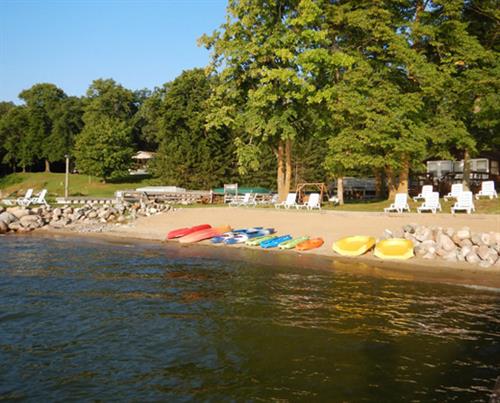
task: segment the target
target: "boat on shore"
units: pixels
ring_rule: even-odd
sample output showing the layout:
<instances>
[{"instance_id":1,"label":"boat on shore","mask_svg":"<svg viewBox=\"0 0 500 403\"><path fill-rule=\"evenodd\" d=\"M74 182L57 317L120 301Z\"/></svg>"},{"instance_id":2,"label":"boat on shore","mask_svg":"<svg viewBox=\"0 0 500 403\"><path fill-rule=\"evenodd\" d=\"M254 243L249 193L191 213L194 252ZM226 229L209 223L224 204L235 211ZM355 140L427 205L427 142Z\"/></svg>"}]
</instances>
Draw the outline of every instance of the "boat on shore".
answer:
<instances>
[{"instance_id":1,"label":"boat on shore","mask_svg":"<svg viewBox=\"0 0 500 403\"><path fill-rule=\"evenodd\" d=\"M333 242L332 249L337 253L344 256L359 256L365 253L374 247L376 240L374 237L366 236L353 236L349 237L343 238Z\"/></svg>"},{"instance_id":2,"label":"boat on shore","mask_svg":"<svg viewBox=\"0 0 500 403\"><path fill-rule=\"evenodd\" d=\"M374 256L382 259L401 260L406 260L412 258L414 255L414 246L412 241L406 239L400 238L393 238L389 239L383 240L377 243L374 250Z\"/></svg>"},{"instance_id":3,"label":"boat on shore","mask_svg":"<svg viewBox=\"0 0 500 403\"><path fill-rule=\"evenodd\" d=\"M231 227L228 225L224 225L222 226L205 229L191 233L187 235L180 238L179 241L181 243L192 243L197 242L215 237L227 232L231 231Z\"/></svg>"}]
</instances>

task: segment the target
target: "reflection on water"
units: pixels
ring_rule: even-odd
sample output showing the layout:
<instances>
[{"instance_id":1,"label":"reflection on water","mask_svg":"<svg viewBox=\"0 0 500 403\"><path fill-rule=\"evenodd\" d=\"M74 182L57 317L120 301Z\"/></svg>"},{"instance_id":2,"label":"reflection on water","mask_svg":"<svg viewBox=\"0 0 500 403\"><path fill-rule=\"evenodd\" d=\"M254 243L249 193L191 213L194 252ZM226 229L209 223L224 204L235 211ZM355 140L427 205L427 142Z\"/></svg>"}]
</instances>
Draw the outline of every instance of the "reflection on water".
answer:
<instances>
[{"instance_id":1,"label":"reflection on water","mask_svg":"<svg viewBox=\"0 0 500 403\"><path fill-rule=\"evenodd\" d=\"M457 287L394 281L312 270L262 267L255 264L202 259L186 249L166 250L160 246L124 246L78 240L2 237L0 242L0 399L47 400L246 400L398 401L486 401L500 370L500 294Z\"/></svg>"}]
</instances>

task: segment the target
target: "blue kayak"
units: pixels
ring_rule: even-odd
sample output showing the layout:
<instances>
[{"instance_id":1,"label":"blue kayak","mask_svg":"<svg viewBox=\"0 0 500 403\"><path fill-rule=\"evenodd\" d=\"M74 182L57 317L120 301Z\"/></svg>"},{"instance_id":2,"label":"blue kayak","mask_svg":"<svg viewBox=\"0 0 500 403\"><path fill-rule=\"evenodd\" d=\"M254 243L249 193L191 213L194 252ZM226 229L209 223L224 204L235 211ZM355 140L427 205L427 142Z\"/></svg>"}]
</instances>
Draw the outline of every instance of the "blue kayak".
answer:
<instances>
[{"instance_id":1,"label":"blue kayak","mask_svg":"<svg viewBox=\"0 0 500 403\"><path fill-rule=\"evenodd\" d=\"M272 248L276 247L281 243L292 239L293 238L289 235L283 235L285 236L280 236L261 243L260 246L263 248Z\"/></svg>"},{"instance_id":2,"label":"blue kayak","mask_svg":"<svg viewBox=\"0 0 500 403\"><path fill-rule=\"evenodd\" d=\"M260 229L256 231L250 231L243 233L238 234L233 237L225 239L223 243L230 245L232 244L243 243L250 239L267 235L269 235L275 232L275 228L268 228L266 229Z\"/></svg>"},{"instance_id":3,"label":"blue kayak","mask_svg":"<svg viewBox=\"0 0 500 403\"><path fill-rule=\"evenodd\" d=\"M212 243L222 243L229 239L231 239L241 234L251 234L260 231L264 227L251 227L253 228L240 229L234 230L213 238L211 240Z\"/></svg>"}]
</instances>

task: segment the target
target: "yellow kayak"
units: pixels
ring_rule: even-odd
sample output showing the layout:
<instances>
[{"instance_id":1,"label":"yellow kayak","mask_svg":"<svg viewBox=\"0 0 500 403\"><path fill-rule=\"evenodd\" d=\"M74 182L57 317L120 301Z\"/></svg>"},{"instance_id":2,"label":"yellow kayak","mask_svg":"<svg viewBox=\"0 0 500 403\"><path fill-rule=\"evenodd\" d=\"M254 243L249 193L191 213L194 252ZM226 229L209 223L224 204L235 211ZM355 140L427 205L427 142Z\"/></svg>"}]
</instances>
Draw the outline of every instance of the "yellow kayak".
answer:
<instances>
[{"instance_id":1,"label":"yellow kayak","mask_svg":"<svg viewBox=\"0 0 500 403\"><path fill-rule=\"evenodd\" d=\"M391 239L383 240L377 243L376 247L375 245L374 255L382 259L405 260L414 257L414 247L412 241L400 238L393 238Z\"/></svg>"},{"instance_id":2,"label":"yellow kayak","mask_svg":"<svg viewBox=\"0 0 500 403\"><path fill-rule=\"evenodd\" d=\"M333 243L332 247L334 251L341 255L348 256L358 256L363 254L372 248L375 244L376 240L374 237L364 236L352 236L338 240Z\"/></svg>"}]
</instances>

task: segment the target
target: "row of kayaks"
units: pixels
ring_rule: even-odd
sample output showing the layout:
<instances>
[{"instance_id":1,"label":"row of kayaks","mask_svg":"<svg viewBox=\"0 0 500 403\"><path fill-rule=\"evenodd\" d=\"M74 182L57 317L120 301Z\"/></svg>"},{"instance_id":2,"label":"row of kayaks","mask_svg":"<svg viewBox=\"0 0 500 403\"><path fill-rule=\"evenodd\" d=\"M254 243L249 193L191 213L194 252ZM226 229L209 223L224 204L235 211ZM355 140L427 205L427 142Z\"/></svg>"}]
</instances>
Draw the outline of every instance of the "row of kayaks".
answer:
<instances>
[{"instance_id":1,"label":"row of kayaks","mask_svg":"<svg viewBox=\"0 0 500 403\"><path fill-rule=\"evenodd\" d=\"M294 238L290 235L277 235L275 228L254 227L234 230L229 226L212 227L206 224L196 226L187 228L182 228L171 231L167 234L167 239L174 239L178 238L180 243L192 243L210 239L212 243L229 245L240 244L245 244L248 246L259 246L265 249L273 248L277 247L281 249L296 249L302 251L310 250L320 247L325 242L320 238L311 238L307 236L298 237Z\"/></svg>"},{"instance_id":2,"label":"row of kayaks","mask_svg":"<svg viewBox=\"0 0 500 403\"><path fill-rule=\"evenodd\" d=\"M305 251L321 247L324 243L323 238L312 238L305 236L294 238L290 235L277 235L274 228L255 227L240 229L232 229L229 225L213 227L208 224L203 224L192 227L181 228L171 231L167 234L167 239L178 239L182 243L192 243L210 239L212 243L229 245L242 244L249 246L259 246L265 249L277 247L281 249L295 249L299 251ZM365 236L353 236L336 240L331 247L335 252L343 256L359 256L373 249L375 256L384 259L391 259L404 260L413 257L413 244L410 240L395 238L378 241L373 237Z\"/></svg>"}]
</instances>

